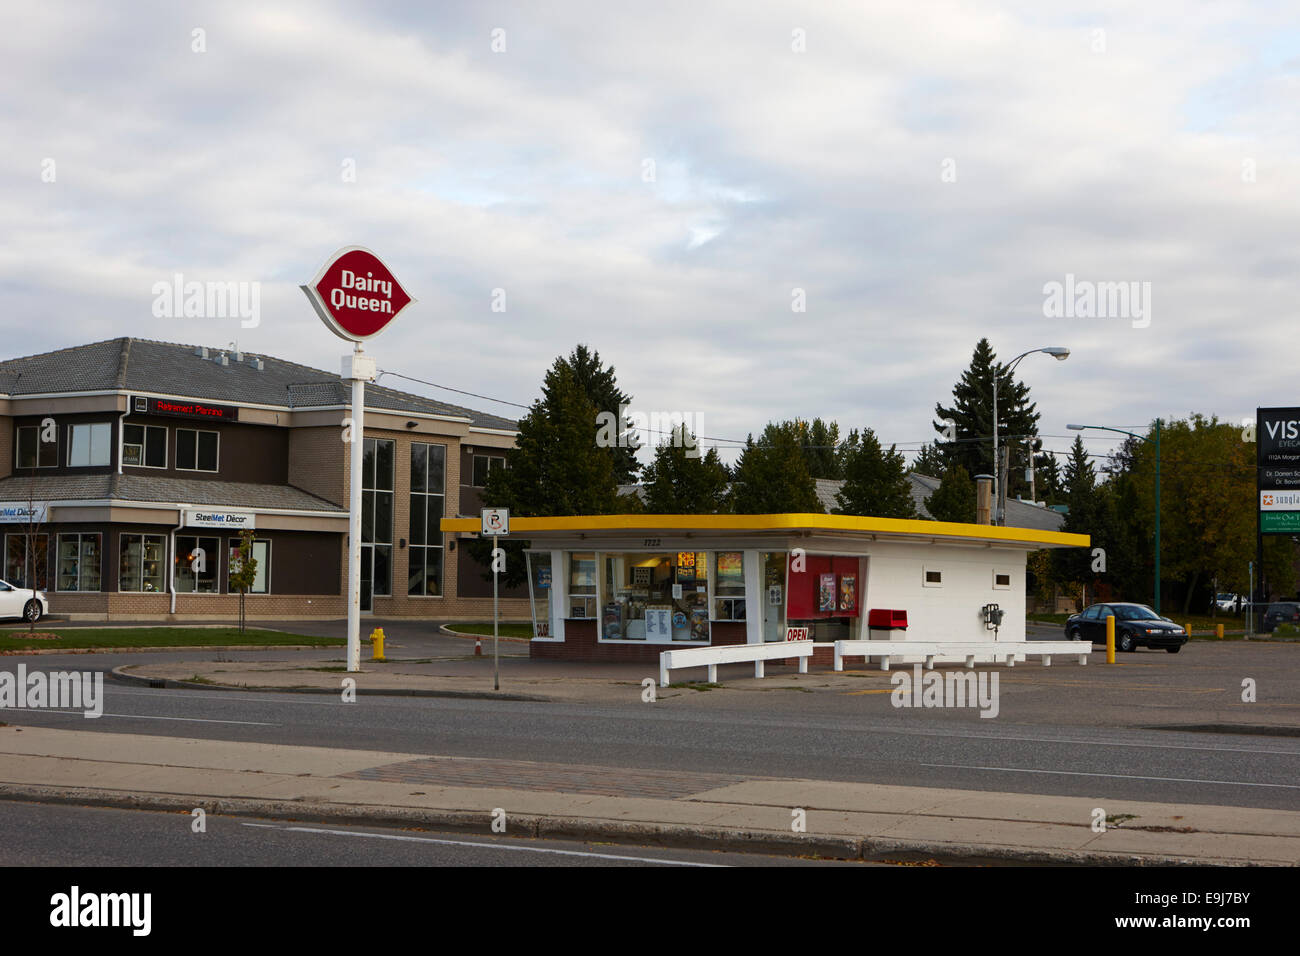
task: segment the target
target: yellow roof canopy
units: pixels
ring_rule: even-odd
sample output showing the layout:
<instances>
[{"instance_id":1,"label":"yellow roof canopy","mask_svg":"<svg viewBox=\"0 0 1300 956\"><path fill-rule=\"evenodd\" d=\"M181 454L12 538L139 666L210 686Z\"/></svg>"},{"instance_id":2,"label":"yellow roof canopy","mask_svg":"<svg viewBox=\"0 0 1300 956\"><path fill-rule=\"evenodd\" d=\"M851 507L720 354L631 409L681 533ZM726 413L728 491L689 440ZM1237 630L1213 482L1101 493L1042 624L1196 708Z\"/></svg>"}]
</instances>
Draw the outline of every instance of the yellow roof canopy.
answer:
<instances>
[{"instance_id":1,"label":"yellow roof canopy","mask_svg":"<svg viewBox=\"0 0 1300 956\"><path fill-rule=\"evenodd\" d=\"M1049 547L1087 547L1091 543L1088 535L1036 529L909 519L803 513L751 515L693 515L637 514L510 517L511 537L540 536L571 536L578 533L595 533L607 535L636 532L691 533L696 535L710 533L788 533L807 532L824 534L877 535L898 538L934 539L940 538ZM480 518L443 518L439 526L443 532L476 533L482 531Z\"/></svg>"}]
</instances>

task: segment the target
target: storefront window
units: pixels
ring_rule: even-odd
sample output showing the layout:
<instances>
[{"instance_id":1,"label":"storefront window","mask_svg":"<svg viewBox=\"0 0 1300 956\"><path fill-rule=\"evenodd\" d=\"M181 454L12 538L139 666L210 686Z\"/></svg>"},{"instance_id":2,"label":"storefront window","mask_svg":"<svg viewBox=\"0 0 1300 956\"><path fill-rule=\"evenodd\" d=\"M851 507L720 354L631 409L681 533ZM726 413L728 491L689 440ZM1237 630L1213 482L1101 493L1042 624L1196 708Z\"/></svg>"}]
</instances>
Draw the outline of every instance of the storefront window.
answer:
<instances>
[{"instance_id":1,"label":"storefront window","mask_svg":"<svg viewBox=\"0 0 1300 956\"><path fill-rule=\"evenodd\" d=\"M5 580L14 587L25 588L49 589L48 535L8 534L6 540Z\"/></svg>"},{"instance_id":2,"label":"storefront window","mask_svg":"<svg viewBox=\"0 0 1300 956\"><path fill-rule=\"evenodd\" d=\"M528 552L526 556L528 571L533 630L533 636L538 639L551 637L549 629L551 620L552 600L552 565L550 552Z\"/></svg>"},{"instance_id":3,"label":"storefront window","mask_svg":"<svg viewBox=\"0 0 1300 956\"><path fill-rule=\"evenodd\" d=\"M768 552L760 554L763 570L763 641L768 642L784 641L786 624L786 552Z\"/></svg>"},{"instance_id":4,"label":"storefront window","mask_svg":"<svg viewBox=\"0 0 1300 956\"><path fill-rule=\"evenodd\" d=\"M595 553L574 553L569 556L568 617L576 619L591 619L596 617L597 595L596 562Z\"/></svg>"},{"instance_id":5,"label":"storefront window","mask_svg":"<svg viewBox=\"0 0 1300 956\"><path fill-rule=\"evenodd\" d=\"M247 593L269 593L271 541L262 539L255 539L252 543L250 556L257 562L254 573L254 582ZM240 566L240 539L232 538L228 540L229 556L229 573L237 573ZM237 589L228 586L227 593L236 593Z\"/></svg>"},{"instance_id":6,"label":"storefront window","mask_svg":"<svg viewBox=\"0 0 1300 956\"><path fill-rule=\"evenodd\" d=\"M215 537L177 536L175 540L174 571L173 583L178 593L218 593L219 539Z\"/></svg>"},{"instance_id":7,"label":"storefront window","mask_svg":"<svg viewBox=\"0 0 1300 956\"><path fill-rule=\"evenodd\" d=\"M123 428L122 464L127 465L160 468L166 468L168 431L165 427L126 423Z\"/></svg>"},{"instance_id":8,"label":"storefront window","mask_svg":"<svg viewBox=\"0 0 1300 956\"><path fill-rule=\"evenodd\" d=\"M68 467L102 466L111 464L111 425L107 423L93 423L68 425Z\"/></svg>"},{"instance_id":9,"label":"storefront window","mask_svg":"<svg viewBox=\"0 0 1300 956\"><path fill-rule=\"evenodd\" d=\"M81 534L60 534L58 540L57 590L67 592L76 591L97 592L101 590L101 535L97 533Z\"/></svg>"},{"instance_id":10,"label":"storefront window","mask_svg":"<svg viewBox=\"0 0 1300 956\"><path fill-rule=\"evenodd\" d=\"M713 592L714 598L714 620L723 621L746 621L746 597L743 558L744 552L717 552L714 565Z\"/></svg>"},{"instance_id":11,"label":"storefront window","mask_svg":"<svg viewBox=\"0 0 1300 956\"><path fill-rule=\"evenodd\" d=\"M653 642L709 641L708 599L708 560L705 552L615 554L605 555L604 604L602 611L602 640L644 640Z\"/></svg>"},{"instance_id":12,"label":"storefront window","mask_svg":"<svg viewBox=\"0 0 1300 956\"><path fill-rule=\"evenodd\" d=\"M371 610L371 597L375 595L386 596L391 594L391 561L393 537L394 483L394 467L395 445L394 441L366 438L363 448L362 509L362 610Z\"/></svg>"},{"instance_id":13,"label":"storefront window","mask_svg":"<svg viewBox=\"0 0 1300 956\"><path fill-rule=\"evenodd\" d=\"M40 426L21 426L16 429L17 437L17 456L16 463L18 468L55 467L58 465L57 441L40 441L43 430Z\"/></svg>"},{"instance_id":14,"label":"storefront window","mask_svg":"<svg viewBox=\"0 0 1300 956\"><path fill-rule=\"evenodd\" d=\"M121 534L120 539L119 590L127 592L161 592L164 585L164 538L160 535Z\"/></svg>"},{"instance_id":15,"label":"storefront window","mask_svg":"<svg viewBox=\"0 0 1300 956\"><path fill-rule=\"evenodd\" d=\"M443 541L440 523L444 510L446 445L412 442L411 447L411 487L409 503L408 595L437 596L442 594L443 564Z\"/></svg>"}]
</instances>

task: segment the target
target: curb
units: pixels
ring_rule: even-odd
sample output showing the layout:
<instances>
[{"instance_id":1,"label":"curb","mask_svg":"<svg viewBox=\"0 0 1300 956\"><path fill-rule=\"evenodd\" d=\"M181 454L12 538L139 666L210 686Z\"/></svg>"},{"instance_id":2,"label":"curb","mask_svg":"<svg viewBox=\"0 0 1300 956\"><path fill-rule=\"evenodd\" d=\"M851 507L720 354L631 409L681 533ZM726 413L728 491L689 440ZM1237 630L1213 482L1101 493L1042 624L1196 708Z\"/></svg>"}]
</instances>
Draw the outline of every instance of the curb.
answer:
<instances>
[{"instance_id":1,"label":"curb","mask_svg":"<svg viewBox=\"0 0 1300 956\"><path fill-rule=\"evenodd\" d=\"M609 842L679 848L795 856L814 856L870 862L930 862L972 865L1199 866L1255 866L1251 861L1209 861L1187 857L1031 849L1014 847L832 836L810 837L771 831L530 815L509 816L507 836ZM416 827L483 834L490 831L491 815L481 812L261 800L253 798L214 798L167 794L139 794L88 788L58 788L0 783L0 800L140 810L189 812L198 807L210 814L351 825Z\"/></svg>"},{"instance_id":2,"label":"curb","mask_svg":"<svg viewBox=\"0 0 1300 956\"><path fill-rule=\"evenodd\" d=\"M158 689L177 689L277 693L292 693L338 695L339 690L335 688L296 686L248 686L200 683L166 678L153 678L126 673L124 669L133 665L120 665L109 672L116 681ZM552 703L554 699L541 696L498 692L473 691L429 690L408 688L378 689L367 689L358 686L355 691L358 696L380 696L471 699Z\"/></svg>"},{"instance_id":3,"label":"curb","mask_svg":"<svg viewBox=\"0 0 1300 956\"><path fill-rule=\"evenodd\" d=\"M118 653L176 652L189 650L211 652L241 651L326 650L341 646L333 644L323 645L217 645L145 647L112 647L78 648L42 647L41 648L0 650L0 656L101 654Z\"/></svg>"},{"instance_id":4,"label":"curb","mask_svg":"<svg viewBox=\"0 0 1300 956\"><path fill-rule=\"evenodd\" d=\"M444 635L462 639L483 640L492 640L492 635L482 635L465 632L460 632L452 630L446 625L440 625L438 631ZM504 641L508 641L521 644L527 644L531 642L530 638L509 637L499 636L497 640ZM520 623L518 622L507 622L510 623Z\"/></svg>"}]
</instances>

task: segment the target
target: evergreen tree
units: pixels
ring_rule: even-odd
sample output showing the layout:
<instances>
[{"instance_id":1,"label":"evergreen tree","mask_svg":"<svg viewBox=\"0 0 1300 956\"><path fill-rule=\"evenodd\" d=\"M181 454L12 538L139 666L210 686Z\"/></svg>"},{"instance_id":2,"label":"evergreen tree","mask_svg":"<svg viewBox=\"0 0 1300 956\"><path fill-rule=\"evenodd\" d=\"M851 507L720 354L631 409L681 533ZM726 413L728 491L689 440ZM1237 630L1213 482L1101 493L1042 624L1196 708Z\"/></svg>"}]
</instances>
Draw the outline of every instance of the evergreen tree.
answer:
<instances>
[{"instance_id":1,"label":"evergreen tree","mask_svg":"<svg viewBox=\"0 0 1300 956\"><path fill-rule=\"evenodd\" d=\"M954 464L944 475L938 488L926 501L926 507L933 519L939 521L951 522L974 523L976 519L976 492L974 481L960 464Z\"/></svg>"},{"instance_id":2,"label":"evergreen tree","mask_svg":"<svg viewBox=\"0 0 1300 956\"><path fill-rule=\"evenodd\" d=\"M646 511L653 514L713 514L725 510L728 474L715 449L711 449L702 456L691 456L686 453L694 443L694 436L688 437L686 426L681 425L679 434L671 437L658 445L654 459L645 469Z\"/></svg>"},{"instance_id":3,"label":"evergreen tree","mask_svg":"<svg viewBox=\"0 0 1300 956\"><path fill-rule=\"evenodd\" d=\"M940 450L939 442L923 444L913 461L911 470L924 476L938 478L944 475L949 470L946 462L947 456L946 452Z\"/></svg>"},{"instance_id":4,"label":"evergreen tree","mask_svg":"<svg viewBox=\"0 0 1300 956\"><path fill-rule=\"evenodd\" d=\"M898 518L917 518L904 456L893 445L886 453L871 429L865 429L852 447L852 451L845 463L845 480L836 497L839 506L834 512L844 514Z\"/></svg>"},{"instance_id":5,"label":"evergreen tree","mask_svg":"<svg viewBox=\"0 0 1300 956\"><path fill-rule=\"evenodd\" d=\"M1063 493L1062 487L1063 481L1055 455L1049 452L1043 452L1036 457L1037 477L1037 490L1038 498L1049 505L1062 503Z\"/></svg>"},{"instance_id":6,"label":"evergreen tree","mask_svg":"<svg viewBox=\"0 0 1300 956\"><path fill-rule=\"evenodd\" d=\"M989 342L985 337L977 343L971 362L953 389L953 404L948 407L936 403L935 411L940 420L933 423L935 431L947 435L945 420L954 422L956 441L943 446L950 461L960 464L972 475L995 474L993 459L993 382L996 374L998 382L998 407L1001 441L1010 448L1009 466L1003 477L1007 498L1026 493L1023 471L1027 453L1023 440L1037 433L1038 414L1029 399L1029 387L1019 382L998 362Z\"/></svg>"},{"instance_id":7,"label":"evergreen tree","mask_svg":"<svg viewBox=\"0 0 1300 956\"><path fill-rule=\"evenodd\" d=\"M740 514L793 513L822 513L822 508L816 494L816 486L794 429L775 423L769 423L757 441L750 435L733 471L734 479L731 495L730 510Z\"/></svg>"},{"instance_id":8,"label":"evergreen tree","mask_svg":"<svg viewBox=\"0 0 1300 956\"><path fill-rule=\"evenodd\" d=\"M1098 488L1095 469L1088 456L1080 436L1076 436L1064 472L1065 493L1068 509L1061 531L1096 536L1103 522L1109 523L1105 500ZM1096 573L1092 569L1094 559L1088 549L1068 548L1053 551L1052 564L1054 578L1063 584L1079 586L1093 583ZM1093 547L1105 547L1094 540Z\"/></svg>"},{"instance_id":9,"label":"evergreen tree","mask_svg":"<svg viewBox=\"0 0 1300 956\"><path fill-rule=\"evenodd\" d=\"M811 424L800 421L795 424L800 427L801 445L810 474L816 479L839 479L843 477L842 464L839 454L839 428L836 422L825 423L821 418L815 418Z\"/></svg>"},{"instance_id":10,"label":"evergreen tree","mask_svg":"<svg viewBox=\"0 0 1300 956\"><path fill-rule=\"evenodd\" d=\"M590 515L617 513L629 503L619 501L611 456L596 443L597 424L595 407L577 380L570 364L558 358L546 376L541 396L519 422L519 436L515 447L506 452L506 467L489 470L483 494L484 506L509 508L513 516ZM503 546L508 555L503 580L510 587L526 581L522 542L515 538ZM491 540L477 539L466 543L466 551L484 567L490 567Z\"/></svg>"},{"instance_id":11,"label":"evergreen tree","mask_svg":"<svg viewBox=\"0 0 1300 956\"><path fill-rule=\"evenodd\" d=\"M591 350L584 344L578 344L568 357L559 360L571 369L576 381L593 405L597 413L606 412L618 419L620 408L631 404L632 398L618 387L613 366L605 367L598 352ZM641 468L636 456L637 449L631 443L635 436L628 434L625 447L616 444L606 450L612 462L615 480L619 483L631 483ZM627 432L631 425L630 419L625 417L619 422L621 432Z\"/></svg>"}]
</instances>

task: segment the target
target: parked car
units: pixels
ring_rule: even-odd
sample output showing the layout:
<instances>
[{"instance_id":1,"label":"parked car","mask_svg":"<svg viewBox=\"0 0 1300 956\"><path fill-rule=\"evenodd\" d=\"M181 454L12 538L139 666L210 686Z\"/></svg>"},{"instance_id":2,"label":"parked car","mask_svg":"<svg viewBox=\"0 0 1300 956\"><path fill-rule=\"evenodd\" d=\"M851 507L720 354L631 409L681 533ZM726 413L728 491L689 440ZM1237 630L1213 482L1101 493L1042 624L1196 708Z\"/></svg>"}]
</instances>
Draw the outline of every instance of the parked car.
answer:
<instances>
[{"instance_id":1,"label":"parked car","mask_svg":"<svg viewBox=\"0 0 1300 956\"><path fill-rule=\"evenodd\" d=\"M1300 603L1294 602L1279 602L1270 604L1260 620L1259 629L1260 633L1271 633L1279 624L1284 623L1300 625Z\"/></svg>"},{"instance_id":2,"label":"parked car","mask_svg":"<svg viewBox=\"0 0 1300 956\"><path fill-rule=\"evenodd\" d=\"M1234 593L1220 593L1215 595L1215 604L1218 610L1234 613L1238 612L1241 608L1241 600L1240 596Z\"/></svg>"},{"instance_id":3,"label":"parked car","mask_svg":"<svg viewBox=\"0 0 1300 956\"><path fill-rule=\"evenodd\" d=\"M32 623L39 621L41 617L48 613L48 603L44 593L38 590L16 587L0 579L0 619L19 618Z\"/></svg>"},{"instance_id":4,"label":"parked car","mask_svg":"<svg viewBox=\"0 0 1300 956\"><path fill-rule=\"evenodd\" d=\"M1119 651L1130 652L1139 647L1163 648L1170 653L1178 653L1189 638L1184 628L1155 613L1149 606L1122 602L1091 605L1083 611L1068 618L1065 625L1065 635L1072 640L1087 640L1103 644L1106 639L1106 617L1115 617L1115 646Z\"/></svg>"}]
</instances>

